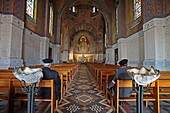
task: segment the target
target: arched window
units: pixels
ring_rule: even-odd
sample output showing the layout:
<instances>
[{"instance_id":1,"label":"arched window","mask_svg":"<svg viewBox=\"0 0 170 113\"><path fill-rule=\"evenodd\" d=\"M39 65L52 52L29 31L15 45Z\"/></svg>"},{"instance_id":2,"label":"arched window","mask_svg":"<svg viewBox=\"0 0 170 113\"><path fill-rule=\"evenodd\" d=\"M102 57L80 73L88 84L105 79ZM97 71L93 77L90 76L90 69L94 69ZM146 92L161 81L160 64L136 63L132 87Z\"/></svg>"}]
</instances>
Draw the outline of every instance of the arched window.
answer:
<instances>
[{"instance_id":1,"label":"arched window","mask_svg":"<svg viewBox=\"0 0 170 113\"><path fill-rule=\"evenodd\" d=\"M26 0L26 14L30 17L35 21L36 19L36 11L37 7L36 9L37 5L37 0Z\"/></svg>"},{"instance_id":2,"label":"arched window","mask_svg":"<svg viewBox=\"0 0 170 113\"><path fill-rule=\"evenodd\" d=\"M135 20L141 16L141 0L133 0L134 2L134 20Z\"/></svg>"},{"instance_id":3,"label":"arched window","mask_svg":"<svg viewBox=\"0 0 170 113\"><path fill-rule=\"evenodd\" d=\"M119 19L118 17L119 13L118 10L118 6L117 4L116 11L116 34L118 35L119 30L118 32L119 28L118 24L119 20L118 22Z\"/></svg>"},{"instance_id":4,"label":"arched window","mask_svg":"<svg viewBox=\"0 0 170 113\"><path fill-rule=\"evenodd\" d=\"M76 10L75 6L74 5L72 8L72 12L74 12L75 14Z\"/></svg>"},{"instance_id":5,"label":"arched window","mask_svg":"<svg viewBox=\"0 0 170 113\"><path fill-rule=\"evenodd\" d=\"M49 23L49 32L52 37L53 31L53 12L54 14L53 10L53 6L51 2L50 5L50 10Z\"/></svg>"},{"instance_id":6,"label":"arched window","mask_svg":"<svg viewBox=\"0 0 170 113\"><path fill-rule=\"evenodd\" d=\"M33 18L34 12L34 0L27 0L26 9L26 13L32 18Z\"/></svg>"},{"instance_id":7,"label":"arched window","mask_svg":"<svg viewBox=\"0 0 170 113\"><path fill-rule=\"evenodd\" d=\"M93 6L92 13L95 13L96 12L96 8L94 7Z\"/></svg>"}]
</instances>

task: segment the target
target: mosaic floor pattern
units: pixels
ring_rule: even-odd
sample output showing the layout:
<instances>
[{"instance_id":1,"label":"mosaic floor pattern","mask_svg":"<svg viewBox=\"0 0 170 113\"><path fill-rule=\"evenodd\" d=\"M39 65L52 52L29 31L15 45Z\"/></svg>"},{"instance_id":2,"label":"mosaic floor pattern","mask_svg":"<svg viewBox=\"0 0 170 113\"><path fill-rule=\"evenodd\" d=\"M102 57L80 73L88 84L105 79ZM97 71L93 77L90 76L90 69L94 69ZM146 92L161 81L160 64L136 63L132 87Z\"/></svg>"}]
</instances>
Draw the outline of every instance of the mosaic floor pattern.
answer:
<instances>
[{"instance_id":1,"label":"mosaic floor pattern","mask_svg":"<svg viewBox=\"0 0 170 113\"><path fill-rule=\"evenodd\" d=\"M101 91L99 90L95 81L93 77L85 65L81 65L80 69L79 69L78 73L75 77L74 81L73 82L69 87L68 91L66 94L66 95L59 105L59 109L55 110L59 113L112 113L113 111L113 110L108 103L107 99L103 96Z\"/></svg>"}]
</instances>

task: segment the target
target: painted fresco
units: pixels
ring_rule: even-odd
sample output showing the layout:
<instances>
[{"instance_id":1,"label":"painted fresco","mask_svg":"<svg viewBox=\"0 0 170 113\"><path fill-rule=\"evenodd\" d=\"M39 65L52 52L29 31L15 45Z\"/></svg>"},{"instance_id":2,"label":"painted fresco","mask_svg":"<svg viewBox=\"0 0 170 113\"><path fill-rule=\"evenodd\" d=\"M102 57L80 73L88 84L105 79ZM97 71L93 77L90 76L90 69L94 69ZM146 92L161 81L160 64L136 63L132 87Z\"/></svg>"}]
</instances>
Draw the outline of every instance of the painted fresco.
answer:
<instances>
[{"instance_id":1,"label":"painted fresco","mask_svg":"<svg viewBox=\"0 0 170 113\"><path fill-rule=\"evenodd\" d=\"M78 35L78 36L74 38L73 43L73 53L76 54L93 54L94 52L94 44L92 38L93 37L82 35Z\"/></svg>"}]
</instances>

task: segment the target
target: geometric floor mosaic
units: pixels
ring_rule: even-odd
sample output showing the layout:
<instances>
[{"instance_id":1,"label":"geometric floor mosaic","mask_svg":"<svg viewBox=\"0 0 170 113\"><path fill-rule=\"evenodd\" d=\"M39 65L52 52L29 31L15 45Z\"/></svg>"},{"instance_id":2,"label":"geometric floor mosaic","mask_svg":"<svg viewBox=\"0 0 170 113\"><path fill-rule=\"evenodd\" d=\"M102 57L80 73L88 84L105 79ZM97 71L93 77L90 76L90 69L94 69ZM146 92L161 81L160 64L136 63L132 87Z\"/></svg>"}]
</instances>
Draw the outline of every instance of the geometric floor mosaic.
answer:
<instances>
[{"instance_id":1,"label":"geometric floor mosaic","mask_svg":"<svg viewBox=\"0 0 170 113\"><path fill-rule=\"evenodd\" d=\"M61 102L58 109L56 111L59 113L112 113L113 111L107 100L102 94L102 93L98 88L96 83L93 77L85 65L81 65L80 69L79 69L78 73L75 77L75 78L73 82L69 87L65 97L64 98Z\"/></svg>"}]
</instances>

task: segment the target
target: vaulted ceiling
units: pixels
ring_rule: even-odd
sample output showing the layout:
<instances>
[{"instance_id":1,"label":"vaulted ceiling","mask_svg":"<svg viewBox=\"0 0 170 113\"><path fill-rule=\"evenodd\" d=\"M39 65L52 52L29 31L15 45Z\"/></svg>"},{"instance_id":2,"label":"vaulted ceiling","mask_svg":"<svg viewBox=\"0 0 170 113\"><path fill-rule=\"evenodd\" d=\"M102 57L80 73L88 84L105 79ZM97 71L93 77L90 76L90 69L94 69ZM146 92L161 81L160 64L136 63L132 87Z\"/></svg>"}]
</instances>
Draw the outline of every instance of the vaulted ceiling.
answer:
<instances>
[{"instance_id":1,"label":"vaulted ceiling","mask_svg":"<svg viewBox=\"0 0 170 113\"><path fill-rule=\"evenodd\" d=\"M61 31L60 31L63 37L69 37L68 41L74 40L74 37L76 37L76 35L87 35L91 37L94 41L100 40L104 41L104 38L106 34L108 38L111 32L110 30L109 32L109 24L111 20L111 16L113 8L113 1L115 0L57 0L56 5L57 10L60 15L59 17L61 21L60 22L60 27ZM68 45L71 46L71 45L72 44Z\"/></svg>"}]
</instances>

